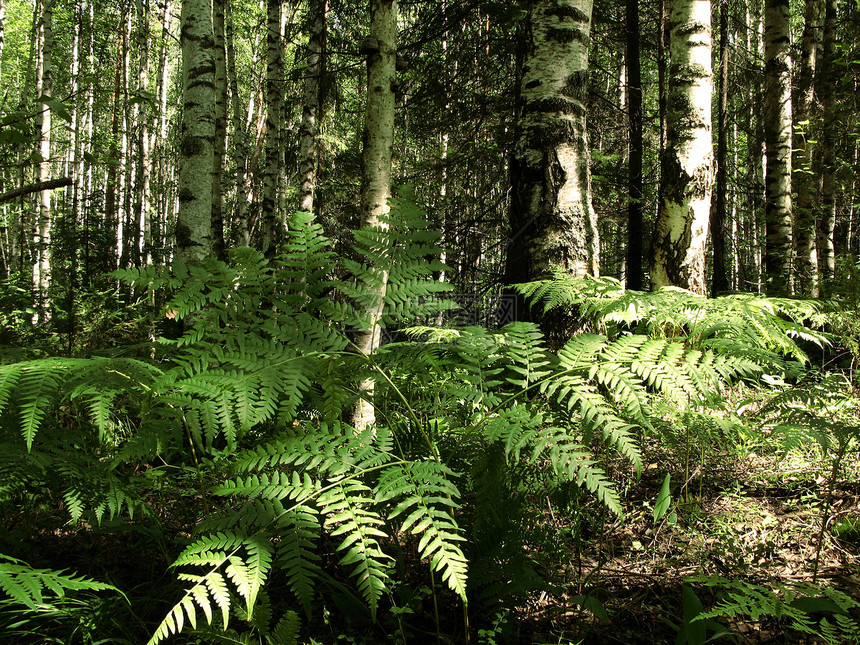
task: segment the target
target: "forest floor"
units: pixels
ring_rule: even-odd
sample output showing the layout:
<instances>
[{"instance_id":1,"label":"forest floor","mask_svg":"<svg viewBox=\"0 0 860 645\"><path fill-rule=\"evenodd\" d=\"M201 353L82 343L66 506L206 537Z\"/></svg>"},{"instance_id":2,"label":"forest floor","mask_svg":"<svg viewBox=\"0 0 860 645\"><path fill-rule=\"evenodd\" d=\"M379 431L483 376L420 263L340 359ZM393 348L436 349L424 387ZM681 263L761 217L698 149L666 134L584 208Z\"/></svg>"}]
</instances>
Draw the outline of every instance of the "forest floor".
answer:
<instances>
[{"instance_id":1,"label":"forest floor","mask_svg":"<svg viewBox=\"0 0 860 645\"><path fill-rule=\"evenodd\" d=\"M642 509L607 527L600 539L589 540L561 574L568 594L542 594L524 609L523 622L538 628L522 642L604 644L675 643L684 612L683 585L688 576L713 576L770 587L781 584L811 583L831 467L811 454L791 457L750 454L743 459L725 454L719 464L712 460L704 474L695 468L686 486L686 500L675 500L675 512L655 522L651 511L665 471L653 465L626 494L627 509ZM860 600L860 464L857 453L845 459L839 483L835 488L820 551L817 583L833 587ZM734 619L717 618L739 644L814 643L825 642L786 628L788 623L764 616L759 621L740 615ZM714 589L696 585L692 586L706 611L715 607L719 598ZM596 611L585 611L582 595L596 598ZM732 642L732 637L721 637L719 642Z\"/></svg>"}]
</instances>

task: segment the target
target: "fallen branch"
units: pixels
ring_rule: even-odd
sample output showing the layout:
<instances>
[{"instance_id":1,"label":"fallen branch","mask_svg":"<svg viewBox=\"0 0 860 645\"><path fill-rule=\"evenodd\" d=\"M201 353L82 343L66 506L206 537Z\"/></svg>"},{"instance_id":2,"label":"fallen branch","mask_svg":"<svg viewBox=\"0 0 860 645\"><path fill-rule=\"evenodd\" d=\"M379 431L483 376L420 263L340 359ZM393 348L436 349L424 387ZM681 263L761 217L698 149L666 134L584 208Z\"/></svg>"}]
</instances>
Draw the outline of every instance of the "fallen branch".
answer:
<instances>
[{"instance_id":1,"label":"fallen branch","mask_svg":"<svg viewBox=\"0 0 860 645\"><path fill-rule=\"evenodd\" d=\"M65 177L35 183L23 186L6 192L0 193L0 203L10 201L21 196L27 195L35 192L39 192L68 186L74 183L73 179Z\"/></svg>"}]
</instances>

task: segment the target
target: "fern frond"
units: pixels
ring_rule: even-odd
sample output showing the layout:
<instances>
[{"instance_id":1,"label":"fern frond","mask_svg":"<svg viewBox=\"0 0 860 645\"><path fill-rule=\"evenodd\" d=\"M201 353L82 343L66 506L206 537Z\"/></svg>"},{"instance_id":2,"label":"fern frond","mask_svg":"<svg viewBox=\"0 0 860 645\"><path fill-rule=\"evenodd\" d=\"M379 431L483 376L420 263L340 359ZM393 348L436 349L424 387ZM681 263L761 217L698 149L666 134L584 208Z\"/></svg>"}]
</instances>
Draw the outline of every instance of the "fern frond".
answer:
<instances>
[{"instance_id":1,"label":"fern frond","mask_svg":"<svg viewBox=\"0 0 860 645\"><path fill-rule=\"evenodd\" d=\"M21 433L29 451L32 447L34 438L49 408L57 398L60 382L60 376L54 368L54 362L50 360L28 362L21 365L18 387L19 412L21 419Z\"/></svg>"},{"instance_id":2,"label":"fern frond","mask_svg":"<svg viewBox=\"0 0 860 645\"><path fill-rule=\"evenodd\" d=\"M465 602L468 562L457 542L465 540L452 514L452 509L459 507L455 500L459 497L459 492L451 480L455 474L443 464L432 461L396 463L382 471L376 491L376 498L378 502L400 499L388 517L392 520L403 515L400 530L420 536L418 548L422 558L428 559L432 570L440 573L451 589Z\"/></svg>"},{"instance_id":3,"label":"fern frond","mask_svg":"<svg viewBox=\"0 0 860 645\"><path fill-rule=\"evenodd\" d=\"M305 613L309 618L311 610L311 604L314 594L314 584L320 572L320 566L317 564L321 559L314 549L314 542L319 536L320 526L316 510L306 505L289 511L280 516L277 521L278 533L281 539L278 544L276 565L285 571L290 589L295 594Z\"/></svg>"},{"instance_id":4,"label":"fern frond","mask_svg":"<svg viewBox=\"0 0 860 645\"><path fill-rule=\"evenodd\" d=\"M504 339L507 344L505 355L509 358L508 369L519 375L518 377L507 377L507 381L516 387L523 389L545 377L551 372L548 368L551 364L550 356L543 343L543 336L538 327L532 323L514 322L503 328Z\"/></svg>"},{"instance_id":5,"label":"fern frond","mask_svg":"<svg viewBox=\"0 0 860 645\"><path fill-rule=\"evenodd\" d=\"M225 630L228 624L231 602L228 578L238 595L244 599L247 615L251 617L261 587L267 577L272 561L273 549L269 539L261 535L249 535L239 531L225 531L201 538L187 547L173 563L171 567L202 566L209 569L204 575L179 573L179 579L194 583L164 618L147 644L154 645L183 630L186 619L192 628L196 628L198 605L210 625L213 617L213 604L219 608ZM243 558L240 554L243 550L248 554Z\"/></svg>"},{"instance_id":6,"label":"fern frond","mask_svg":"<svg viewBox=\"0 0 860 645\"><path fill-rule=\"evenodd\" d=\"M337 547L337 552L346 551L339 563L344 566L354 565L353 576L356 580L358 589L367 603L374 621L377 612L379 600L386 588L388 555L383 552L378 539L388 537L379 528L384 521L370 509L373 501L370 489L360 482L347 480L335 483L319 497L321 512L326 517L324 526L332 530L331 537L345 536Z\"/></svg>"},{"instance_id":7,"label":"fern frond","mask_svg":"<svg viewBox=\"0 0 860 645\"><path fill-rule=\"evenodd\" d=\"M268 645L296 645L301 624L301 620L295 611L289 610L284 613L271 631L266 637Z\"/></svg>"},{"instance_id":8,"label":"fern frond","mask_svg":"<svg viewBox=\"0 0 860 645\"><path fill-rule=\"evenodd\" d=\"M0 588L14 602L22 605L31 610L36 611L46 602L45 593L62 598L68 591L113 591L125 597L120 590L112 585L95 581L81 576L69 575L63 570L36 569L16 558L0 554Z\"/></svg>"}]
</instances>

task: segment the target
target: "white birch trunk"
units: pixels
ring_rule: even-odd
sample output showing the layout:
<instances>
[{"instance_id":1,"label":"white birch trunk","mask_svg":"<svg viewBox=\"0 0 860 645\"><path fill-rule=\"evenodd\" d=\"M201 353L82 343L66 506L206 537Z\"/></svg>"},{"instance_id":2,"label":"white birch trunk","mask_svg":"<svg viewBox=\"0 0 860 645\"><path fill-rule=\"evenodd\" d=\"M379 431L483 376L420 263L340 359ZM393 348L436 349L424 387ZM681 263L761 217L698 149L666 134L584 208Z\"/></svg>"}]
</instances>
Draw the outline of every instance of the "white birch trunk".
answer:
<instances>
[{"instance_id":1,"label":"white birch trunk","mask_svg":"<svg viewBox=\"0 0 860 645\"><path fill-rule=\"evenodd\" d=\"M134 216L133 220L135 228L133 239L135 246L129 249L132 265L140 266L141 259L150 254L151 238L150 192L151 188L151 155L149 129L149 117L146 101L139 101L139 117L138 146L139 153L136 177L137 186L135 193ZM140 60L139 64L138 95L144 97L148 91L149 77L149 46L150 42L149 25L149 0L136 0L136 7L138 14L137 37Z\"/></svg>"},{"instance_id":2,"label":"white birch trunk","mask_svg":"<svg viewBox=\"0 0 860 645\"><path fill-rule=\"evenodd\" d=\"M215 134L215 86L214 41L211 0L182 0L181 21L181 39L183 74L183 111L180 137L182 162L179 178L179 209L176 226L176 259L187 264L198 263L212 252L211 226L214 140Z\"/></svg>"},{"instance_id":3,"label":"white birch trunk","mask_svg":"<svg viewBox=\"0 0 860 645\"><path fill-rule=\"evenodd\" d=\"M381 220L388 212L391 187L392 153L394 142L394 127L395 103L393 87L395 80L397 36L397 0L372 0L370 34L363 47L368 57L368 76L362 166L361 214L363 226L376 227L385 230L388 225ZM358 351L367 356L371 355L381 343L381 328L379 324L383 311L388 277L387 267L374 267L378 274L378 286L373 294L374 300L366 314L367 328L358 333L355 342ZM367 379L359 385L359 398L350 421L356 429L361 430L375 423L375 412L372 402L374 381Z\"/></svg>"},{"instance_id":4,"label":"white birch trunk","mask_svg":"<svg viewBox=\"0 0 860 645\"><path fill-rule=\"evenodd\" d=\"M709 0L670 0L668 8L670 66L667 93L667 142L661 161L661 196L652 253L651 288L675 285L703 295L708 291L705 280L705 262L714 169L711 123L711 104L713 92L712 60L711 11Z\"/></svg>"},{"instance_id":5,"label":"white birch trunk","mask_svg":"<svg viewBox=\"0 0 860 645\"><path fill-rule=\"evenodd\" d=\"M511 229L505 268L505 281L509 284L545 278L555 270L564 270L576 276L599 275L599 241L595 211L592 205L589 145L586 127L586 101L588 89L588 67L592 6L592 0L538 0L532 4L520 85L521 110L518 135L511 166L512 190L510 217ZM566 323L558 316L523 312L518 313L520 318L538 317L545 334L559 341L567 334Z\"/></svg>"},{"instance_id":6,"label":"white birch trunk","mask_svg":"<svg viewBox=\"0 0 860 645\"><path fill-rule=\"evenodd\" d=\"M46 300L50 284L50 246L51 224L51 190L43 190L39 196L39 212L37 229L38 255L37 282L41 313L40 320L44 322L48 317ZM41 68L39 94L46 100L52 96L53 84L52 53L53 44L52 17L52 0L42 0L42 35ZM39 181L49 181L51 173L51 112L46 105L41 105L40 139L39 152L41 159L38 172Z\"/></svg>"},{"instance_id":7,"label":"white birch trunk","mask_svg":"<svg viewBox=\"0 0 860 645\"><path fill-rule=\"evenodd\" d=\"M324 63L323 55L326 27L327 0L312 0L309 4L309 32L305 75L302 119L299 131L300 137L300 147L298 159L299 169L299 197L298 210L312 213L314 206L314 195L316 183L317 142L319 113L321 106L320 88Z\"/></svg>"},{"instance_id":8,"label":"white birch trunk","mask_svg":"<svg viewBox=\"0 0 860 645\"><path fill-rule=\"evenodd\" d=\"M787 295L791 292L792 208L791 198L792 146L791 133L792 125L790 34L789 0L767 0L765 10L764 33L765 61L765 119L764 126L766 153L765 196L766 248L765 256L766 292L772 295Z\"/></svg>"}]
</instances>

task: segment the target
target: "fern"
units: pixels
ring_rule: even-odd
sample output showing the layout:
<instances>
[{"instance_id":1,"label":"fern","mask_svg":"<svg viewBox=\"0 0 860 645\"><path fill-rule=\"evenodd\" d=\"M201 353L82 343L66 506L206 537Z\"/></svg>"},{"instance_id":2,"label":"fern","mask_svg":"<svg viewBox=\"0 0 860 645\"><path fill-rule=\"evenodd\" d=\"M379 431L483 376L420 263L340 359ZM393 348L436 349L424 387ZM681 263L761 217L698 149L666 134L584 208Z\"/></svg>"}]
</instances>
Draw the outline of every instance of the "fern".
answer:
<instances>
[{"instance_id":1,"label":"fern","mask_svg":"<svg viewBox=\"0 0 860 645\"><path fill-rule=\"evenodd\" d=\"M49 602L46 596L52 596L62 599L68 592L89 591L113 591L125 597L120 590L112 585L95 581L81 576L69 575L63 570L36 569L15 558L0 554L0 589L15 603L22 605L31 611L38 611Z\"/></svg>"},{"instance_id":2,"label":"fern","mask_svg":"<svg viewBox=\"0 0 860 645\"><path fill-rule=\"evenodd\" d=\"M468 563L458 543L465 540L451 513L458 505L455 500L461 496L451 480L455 474L443 465L432 461L394 464L382 471L376 493L376 502L385 502L395 499L400 499L388 516L389 521L404 515L399 530L419 536L418 550L422 558L429 559L431 570L440 572L444 581L465 603Z\"/></svg>"},{"instance_id":3,"label":"fern","mask_svg":"<svg viewBox=\"0 0 860 645\"><path fill-rule=\"evenodd\" d=\"M706 620L716 617L748 617L755 621L770 617L786 622L791 630L823 638L824 642L835 645L854 641L860 630L860 603L843 592L834 588L806 583L790 584L774 583L771 588L739 580L731 580L716 576L693 576L687 581L722 590L722 597L713 609L699 614L694 620ZM833 623L824 618L817 622L813 614L820 612L831 614Z\"/></svg>"},{"instance_id":4,"label":"fern","mask_svg":"<svg viewBox=\"0 0 860 645\"><path fill-rule=\"evenodd\" d=\"M198 606L209 624L213 621L213 603L220 611L224 628L228 626L231 601L229 590L232 585L238 595L244 599L248 617L252 616L257 597L271 567L273 548L268 539L259 535L247 535L240 531L232 531L213 534L188 546L173 563L172 567L195 566L208 568L203 575L180 573L178 579L194 583L163 620L149 641L150 645L158 643L171 635L182 632L186 619L192 628L196 628ZM246 557L241 556L242 551L246 551Z\"/></svg>"},{"instance_id":5,"label":"fern","mask_svg":"<svg viewBox=\"0 0 860 645\"><path fill-rule=\"evenodd\" d=\"M331 530L332 537L344 536L342 540L336 548L339 552L346 551L339 562L341 566L354 565L353 575L356 579L358 588L368 605L372 616L375 620L379 600L386 588L387 572L387 561L392 559L382 551L379 539L388 537L380 528L383 524L382 519L369 508L373 501L370 488L355 480L345 480L334 484L319 497L322 512L326 517L325 526Z\"/></svg>"},{"instance_id":6,"label":"fern","mask_svg":"<svg viewBox=\"0 0 860 645\"><path fill-rule=\"evenodd\" d=\"M776 372L797 374L798 364L809 362L806 354L797 344L798 339L822 347L831 343L827 335L806 325L809 321L820 326L825 316L823 305L817 302L762 297L751 294L735 294L711 299L671 287L650 293L625 290L616 279L606 278L581 280L564 272L557 272L552 279L514 286L525 296L535 302L542 301L545 309L579 310L584 317L603 326L614 336L624 329L656 338L682 338L688 346L718 351L722 354L745 358Z\"/></svg>"}]
</instances>

